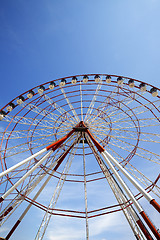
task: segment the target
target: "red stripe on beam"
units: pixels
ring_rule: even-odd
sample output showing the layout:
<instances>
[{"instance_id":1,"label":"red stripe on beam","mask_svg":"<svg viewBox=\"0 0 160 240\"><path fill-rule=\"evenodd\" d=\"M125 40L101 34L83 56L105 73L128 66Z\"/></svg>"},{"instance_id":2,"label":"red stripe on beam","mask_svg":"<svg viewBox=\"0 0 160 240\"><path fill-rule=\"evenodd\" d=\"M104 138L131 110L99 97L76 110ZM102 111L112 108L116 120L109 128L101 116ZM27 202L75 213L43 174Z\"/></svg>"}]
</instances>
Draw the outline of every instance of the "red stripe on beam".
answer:
<instances>
[{"instance_id":1,"label":"red stripe on beam","mask_svg":"<svg viewBox=\"0 0 160 240\"><path fill-rule=\"evenodd\" d=\"M160 240L160 235L157 230L148 217L143 210L140 214L143 218L151 230L155 236L157 240Z\"/></svg>"},{"instance_id":2,"label":"red stripe on beam","mask_svg":"<svg viewBox=\"0 0 160 240\"><path fill-rule=\"evenodd\" d=\"M86 131L90 137L97 148L100 153L104 152L105 150L98 142L92 135L88 129Z\"/></svg>"},{"instance_id":3,"label":"red stripe on beam","mask_svg":"<svg viewBox=\"0 0 160 240\"><path fill-rule=\"evenodd\" d=\"M137 221L137 223L138 225L147 239L148 240L153 240L153 239L149 233L148 231L143 224L140 219Z\"/></svg>"},{"instance_id":4,"label":"red stripe on beam","mask_svg":"<svg viewBox=\"0 0 160 240\"><path fill-rule=\"evenodd\" d=\"M18 220L8 234L5 239L6 240L8 240L11 236L20 223L22 221Z\"/></svg>"},{"instance_id":5,"label":"red stripe on beam","mask_svg":"<svg viewBox=\"0 0 160 240\"><path fill-rule=\"evenodd\" d=\"M0 221L2 221L2 220L13 208L11 205L0 217Z\"/></svg>"},{"instance_id":6,"label":"red stripe on beam","mask_svg":"<svg viewBox=\"0 0 160 240\"><path fill-rule=\"evenodd\" d=\"M73 130L69 132L66 136L59 140L53 143L46 147L47 151L48 150L52 148L53 152L55 150L68 138L75 132L74 128Z\"/></svg>"},{"instance_id":7,"label":"red stripe on beam","mask_svg":"<svg viewBox=\"0 0 160 240\"><path fill-rule=\"evenodd\" d=\"M150 203L153 207L154 205L154 207L160 214L160 205L154 200L156 199L154 199L150 201Z\"/></svg>"}]
</instances>

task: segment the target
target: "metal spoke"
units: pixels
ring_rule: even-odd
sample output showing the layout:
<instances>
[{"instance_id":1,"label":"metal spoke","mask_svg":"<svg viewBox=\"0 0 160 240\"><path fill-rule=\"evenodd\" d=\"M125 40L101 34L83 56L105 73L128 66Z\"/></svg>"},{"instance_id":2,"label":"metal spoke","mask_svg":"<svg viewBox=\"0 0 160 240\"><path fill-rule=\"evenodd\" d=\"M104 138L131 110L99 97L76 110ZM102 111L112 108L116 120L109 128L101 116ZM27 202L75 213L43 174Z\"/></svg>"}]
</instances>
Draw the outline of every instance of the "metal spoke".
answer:
<instances>
[{"instance_id":1,"label":"metal spoke","mask_svg":"<svg viewBox=\"0 0 160 240\"><path fill-rule=\"evenodd\" d=\"M97 97L100 90L102 86L102 76L101 79L97 87L94 95L88 109L84 119L84 121L88 122L87 121L87 120L90 116L93 110Z\"/></svg>"},{"instance_id":2,"label":"metal spoke","mask_svg":"<svg viewBox=\"0 0 160 240\"><path fill-rule=\"evenodd\" d=\"M0 164L0 183L1 187L0 206L0 223L4 228L3 238L9 240L14 232L33 205L45 213L40 225L35 239L44 239L52 215L73 218L85 221L85 231L87 240L93 235L89 228L90 218L96 222L97 217L118 212L123 213L136 239L148 240L159 239L159 232L145 212L148 202L154 207L155 213L160 212L160 206L157 201L160 197L160 175L158 171L160 160L159 146L160 142L160 89L142 81L121 76L102 74L90 74L66 77L62 79L57 79L40 85L23 93L4 106L0 112ZM47 188L55 190L49 193L46 199L43 194ZM72 199L80 201L80 204L72 204ZM57 231L52 230L52 237L56 238ZM83 238L80 230L76 238ZM65 186L70 188L65 194ZM116 201L113 205L111 196ZM7 233L8 226L13 226ZM160 221L158 215L156 225ZM93 203L93 188L95 198ZM58 238L63 238L60 232ZM139 204L143 197L142 206ZM149 208L148 215L152 216ZM68 200L64 206L64 199ZM56 224L56 220L53 224L53 229ZM108 201L103 201L105 196ZM27 235L29 239L34 237ZM17 214L21 211L21 216Z\"/></svg>"},{"instance_id":3,"label":"metal spoke","mask_svg":"<svg viewBox=\"0 0 160 240\"><path fill-rule=\"evenodd\" d=\"M136 155L147 160L155 163L160 164L159 159L160 155L147 150L147 149L142 148L138 147L136 147L140 150L139 152L135 152L135 156ZM113 138L111 143L110 141L110 145L114 146L115 147L122 149L120 150L126 150L124 151L130 152L133 148L131 147L135 147L134 145L126 142L119 139L115 139L117 138L112 136L114 139L113 141ZM156 159L151 159L152 154L155 158ZM98 137L96 138L100 140L101 142L102 140L102 139ZM119 145L118 143L120 142L125 144L123 144ZM104 141L105 146L106 145ZM117 141L114 140L119 140Z\"/></svg>"},{"instance_id":4,"label":"metal spoke","mask_svg":"<svg viewBox=\"0 0 160 240\"><path fill-rule=\"evenodd\" d=\"M84 179L84 185L85 201L85 207L86 223L86 240L89 240L89 232L88 217L88 206L87 193L86 178L86 162L85 157L84 142L84 138L85 140L84 136L85 136L84 133L82 138L83 146L83 163Z\"/></svg>"},{"instance_id":5,"label":"metal spoke","mask_svg":"<svg viewBox=\"0 0 160 240\"><path fill-rule=\"evenodd\" d=\"M60 86L60 87L65 99L66 99L67 104L68 102L69 107L71 110L77 122L81 121L80 120L74 108L71 103L64 90L63 87Z\"/></svg>"},{"instance_id":6,"label":"metal spoke","mask_svg":"<svg viewBox=\"0 0 160 240\"><path fill-rule=\"evenodd\" d=\"M81 121L83 121L83 100L82 95L83 97L82 90L82 83L80 78L80 92L81 106Z\"/></svg>"},{"instance_id":7,"label":"metal spoke","mask_svg":"<svg viewBox=\"0 0 160 240\"><path fill-rule=\"evenodd\" d=\"M63 151L63 146L65 146L65 143L62 147L62 148L58 149L59 150L55 153L50 162L51 162L50 165L45 164L45 169L43 168L39 170L36 174L27 185L23 187L23 188L18 194L7 206L3 211L1 214L1 217L2 219L7 215L8 215L8 216L1 224L2 225L10 216L14 211L18 203L18 207L24 200L26 198L22 196L28 196L35 188L43 179L47 174L55 165L59 159L58 157L56 161L53 160L57 157L55 156L59 156L60 157L63 153L64 149ZM69 139L68 139L66 143L71 141L72 139L73 138ZM10 212L9 216L8 214L6 213L4 217L3 215L5 212L9 213ZM10 179L11 179L15 176L10 175ZM8 212L8 208L10 210L9 212ZM16 174L17 175L19 172L16 173Z\"/></svg>"},{"instance_id":8,"label":"metal spoke","mask_svg":"<svg viewBox=\"0 0 160 240\"><path fill-rule=\"evenodd\" d=\"M14 116L8 115L4 117L2 121L16 123L20 124L27 125L37 126L37 124L41 127L47 128L52 127L53 127L54 123L54 119L52 120L44 120L36 118L37 119L31 118L29 116L29 118L21 116ZM64 120L63 125L68 126L72 126L72 124L68 123L70 124L65 123L65 122ZM55 120L57 124L58 123L60 124L63 122L60 120ZM43 116L46 116L44 113Z\"/></svg>"},{"instance_id":9,"label":"metal spoke","mask_svg":"<svg viewBox=\"0 0 160 240\"><path fill-rule=\"evenodd\" d=\"M61 192L67 176L67 172L68 173L75 155L75 154L77 150L78 144L79 146L80 138L78 142L77 141L77 146L75 146L75 149L73 155L70 154L70 155L67 161L63 171L58 182L55 190L48 206L46 213L45 213L40 226L36 235L35 240L42 240L44 236L48 225L52 215L50 214L53 212L59 197L60 193ZM51 211L51 213L49 213L49 209L53 209ZM73 150L72 148L71 153Z\"/></svg>"},{"instance_id":10,"label":"metal spoke","mask_svg":"<svg viewBox=\"0 0 160 240\"><path fill-rule=\"evenodd\" d=\"M59 105L55 102L48 96L45 94L43 94L42 97L55 109L59 112L59 113L64 114L64 113L69 116L70 119L69 119L74 125L75 121L75 120L72 115L71 115Z\"/></svg>"},{"instance_id":11,"label":"metal spoke","mask_svg":"<svg viewBox=\"0 0 160 240\"><path fill-rule=\"evenodd\" d=\"M134 234L136 237L141 236L143 240L144 238L144 236L139 227L136 221L140 219L139 218L136 212L132 206L129 206L129 201L116 181L114 177L103 161L97 153L94 147L91 143L88 137L86 136L88 142L91 148L98 163L104 174L107 181L108 181L109 185L113 192L117 200L120 205L123 212Z\"/></svg>"}]
</instances>

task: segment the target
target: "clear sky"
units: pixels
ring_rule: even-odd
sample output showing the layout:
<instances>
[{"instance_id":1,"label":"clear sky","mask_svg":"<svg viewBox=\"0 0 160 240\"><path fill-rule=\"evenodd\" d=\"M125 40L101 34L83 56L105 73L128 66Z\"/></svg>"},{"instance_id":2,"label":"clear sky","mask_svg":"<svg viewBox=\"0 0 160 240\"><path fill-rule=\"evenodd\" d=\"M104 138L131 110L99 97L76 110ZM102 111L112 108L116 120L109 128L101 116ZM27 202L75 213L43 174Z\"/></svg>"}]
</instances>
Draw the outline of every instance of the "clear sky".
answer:
<instances>
[{"instance_id":1,"label":"clear sky","mask_svg":"<svg viewBox=\"0 0 160 240\"><path fill-rule=\"evenodd\" d=\"M159 14L160 10L160 2L157 0L123 0L119 1L103 0L64 0L58 1L44 0L26 0L6 1L2 0L0 4L0 74L1 85L0 106L2 106L21 93L39 84L52 79L76 74L91 73L109 73L133 77L159 86L159 77L160 69L159 65L160 47L160 30L159 26L160 18Z\"/></svg>"},{"instance_id":2,"label":"clear sky","mask_svg":"<svg viewBox=\"0 0 160 240\"><path fill-rule=\"evenodd\" d=\"M122 75L138 79L156 86L160 88L160 0L66 0L0 0L0 82L1 86L0 103L0 108L18 95L35 86L53 79L72 75L88 73L104 73ZM104 217L96 227L98 232L105 232L98 240L110 240L119 239L117 234L114 239L106 236L109 225L113 230L116 225L116 217L112 217L112 224L105 225L106 221ZM59 226L59 218L57 218L56 227L56 234L57 238L48 237L49 240L68 240L72 238L58 238L59 232L63 231ZM125 234L125 225L123 224L115 231L122 231L124 235L123 240L129 239ZM63 224L63 230L67 236L69 229L69 220ZM91 229L95 229L94 223L91 223ZM23 240L18 234L16 240ZM96 240L96 232L91 239ZM76 239L76 233L73 233L73 240ZM37 210L33 210L33 213L37 214ZM81 227L79 227L79 235L81 231ZM24 228L24 232L28 230Z\"/></svg>"}]
</instances>

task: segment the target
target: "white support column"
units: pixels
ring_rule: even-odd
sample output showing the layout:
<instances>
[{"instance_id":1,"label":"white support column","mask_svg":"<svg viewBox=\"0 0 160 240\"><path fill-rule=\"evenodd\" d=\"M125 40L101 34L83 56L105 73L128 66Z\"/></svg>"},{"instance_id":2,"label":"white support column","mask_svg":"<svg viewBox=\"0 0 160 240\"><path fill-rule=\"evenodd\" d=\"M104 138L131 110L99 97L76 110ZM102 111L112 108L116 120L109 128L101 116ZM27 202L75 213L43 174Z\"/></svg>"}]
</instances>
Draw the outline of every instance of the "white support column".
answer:
<instances>
[{"instance_id":1,"label":"white support column","mask_svg":"<svg viewBox=\"0 0 160 240\"><path fill-rule=\"evenodd\" d=\"M93 145L91 144L90 139L86 136L88 143L94 154L100 166L100 167L104 173L105 176L114 194L116 193L121 196L120 199L121 199L123 203L127 203L128 201L127 197L125 195L117 182L112 174L110 174L110 172L108 168L95 150ZM124 205L128 207L127 208L123 208L123 205L122 207L126 217L130 224L133 226L130 218L132 215L133 219L133 223L135 220L135 224L137 228L139 225L139 227L145 236L147 240L153 240L153 239L148 231L145 227L132 206L130 206ZM97 145L97 143L94 139L90 133L90 135L95 144L98 148L101 153L104 151L102 147L99 146L101 145ZM158 237L156 232L155 228L154 230L154 234ZM143 210L140 214L144 213L144 211ZM139 236L138 235L135 237L138 237L137 239L139 239ZM150 219L147 219L147 223L148 225L148 220ZM129 214L126 212L129 211ZM146 221L146 218L143 219ZM117 194L116 194L116 198L117 198ZM154 227L152 227L152 231L153 229ZM113 189L114 187L115 189ZM156 238L158 239L160 238ZM116 189L116 192L115 191Z\"/></svg>"},{"instance_id":2,"label":"white support column","mask_svg":"<svg viewBox=\"0 0 160 240\"><path fill-rule=\"evenodd\" d=\"M24 200L26 198L21 196L23 195L28 196L36 187L44 178L49 172L51 168L52 169L53 169L57 163L59 159L59 158L49 166L49 170L48 168L43 174L43 169L40 170L37 175L39 175L39 177L35 180L33 182L29 188L27 188L26 192L25 189L18 194L18 198L15 198L13 203L7 207L1 215L0 217L0 221L3 221L1 220L11 212L9 211L12 211L17 205L19 206ZM5 219L0 225L1 227L7 219Z\"/></svg>"},{"instance_id":3,"label":"white support column","mask_svg":"<svg viewBox=\"0 0 160 240\"><path fill-rule=\"evenodd\" d=\"M5 239L8 240L16 229L23 219L31 207L32 205L32 204L31 202L23 212L13 227L6 237ZM33 199L34 202L38 197L49 181L51 179L52 175L55 171L56 170L53 170L46 180L36 194ZM56 160L55 165L57 162Z\"/></svg>"},{"instance_id":4,"label":"white support column","mask_svg":"<svg viewBox=\"0 0 160 240\"><path fill-rule=\"evenodd\" d=\"M122 167L116 159L111 156L111 154L110 154L105 150L103 153L103 155L109 159L110 159L111 162L116 165L116 166L127 178L142 194L150 203L153 199L153 197L151 197L149 193L147 193L145 189L143 189L131 175Z\"/></svg>"},{"instance_id":5,"label":"white support column","mask_svg":"<svg viewBox=\"0 0 160 240\"><path fill-rule=\"evenodd\" d=\"M87 195L87 191L86 176L86 165L85 156L84 141L84 136L85 136L83 133L83 140L82 138L83 146L83 164L84 180L84 187L85 203L85 207L86 223L86 240L89 240L89 231L88 216L88 204Z\"/></svg>"},{"instance_id":6,"label":"white support column","mask_svg":"<svg viewBox=\"0 0 160 240\"><path fill-rule=\"evenodd\" d=\"M54 162L53 162L57 154L57 153L61 151L61 155L63 152L64 151L60 148L54 155L52 158L51 164L45 172L43 173L42 174L43 170L42 168L33 179L34 180L29 183L31 184L27 190L24 189L28 186L26 185L19 193L17 197L14 197L16 198L12 200L11 204L8 205L1 214L0 219L1 222L3 220L0 225L1 226L3 225L6 220L10 217L11 213L7 218L6 216L12 211L18 204L18 206L22 203L25 198L22 197L22 195L28 196L30 193L30 192L34 190L34 189L38 184L46 175L55 165L58 162L59 158ZM66 142L67 142L70 140L68 139ZM38 178L35 177L38 176ZM32 182L32 185L31 183Z\"/></svg>"},{"instance_id":7,"label":"white support column","mask_svg":"<svg viewBox=\"0 0 160 240\"><path fill-rule=\"evenodd\" d=\"M73 155L69 155L71 156L69 157L62 173L58 182L55 190L53 194L49 204L46 212L45 213L40 226L36 235L35 240L42 240L44 236L48 225L52 215L50 214L53 213L53 210L55 207L59 197L60 193L62 190L64 184L67 177L67 174L71 166L72 161L75 155L74 153ZM50 178L53 175L54 171L52 171ZM49 211L49 209L52 209L52 210ZM71 152L72 154L72 151Z\"/></svg>"},{"instance_id":8,"label":"white support column","mask_svg":"<svg viewBox=\"0 0 160 240\"><path fill-rule=\"evenodd\" d=\"M148 217L145 212L136 199L128 187L120 176L119 174L114 167L108 158L105 153L105 151L100 153L102 154L102 155L108 165L114 174L120 184L132 201L134 205L145 221L155 236L157 240L159 240L160 239L160 235L157 230Z\"/></svg>"},{"instance_id":9,"label":"white support column","mask_svg":"<svg viewBox=\"0 0 160 240\"><path fill-rule=\"evenodd\" d=\"M43 161L44 161L51 155L53 151L51 149L40 161L35 164L36 165L32 167L22 178L18 181L4 194L2 196L0 199L0 202L2 202L9 194L23 182L33 171L37 169L37 167L43 163Z\"/></svg>"},{"instance_id":10,"label":"white support column","mask_svg":"<svg viewBox=\"0 0 160 240\"><path fill-rule=\"evenodd\" d=\"M31 156L25 159L11 167L1 173L0 174L0 178L1 178L17 168L21 166L34 158L42 154L48 150L45 148L43 148L43 149L39 151Z\"/></svg>"},{"instance_id":11,"label":"white support column","mask_svg":"<svg viewBox=\"0 0 160 240\"><path fill-rule=\"evenodd\" d=\"M134 204L137 209L139 213L143 211L142 207L140 205L137 201L134 196L125 183L116 170L105 154L105 152L103 152L101 153L104 159L112 171L119 182L123 188Z\"/></svg>"},{"instance_id":12,"label":"white support column","mask_svg":"<svg viewBox=\"0 0 160 240\"><path fill-rule=\"evenodd\" d=\"M72 145L72 146L67 149L66 152L62 154L63 155L59 157L53 164L55 167L52 171L51 173L42 185L36 194L33 199L34 202L38 197L49 181L54 173L57 169L59 166L58 167L59 161L60 161L64 159L70 150L74 145L77 141L76 139L75 141ZM8 234L5 239L8 240L16 229L23 219L31 207L32 205L32 204L31 202L23 212L22 214L12 228ZM45 155L50 154L54 151L50 150L52 151L50 151ZM58 164L57 165L57 166L54 165Z\"/></svg>"},{"instance_id":13,"label":"white support column","mask_svg":"<svg viewBox=\"0 0 160 240\"><path fill-rule=\"evenodd\" d=\"M149 218L144 211L132 193L128 187L120 176L118 172L112 164L109 159L110 157L112 160L112 162L117 163L114 159L97 141L92 135L88 129L86 131L92 140L98 150L101 154L112 171L120 184L127 194L132 201L135 206L140 214L143 218L151 230L152 232L155 236L157 240L159 240L160 239L160 235L157 230L155 226L152 223ZM155 200L151 198L150 204L151 203L158 211L160 210L160 206L158 204ZM120 169L123 169L121 165L119 163L114 165L118 166L116 165L120 166ZM148 239L151 239L148 235L147 233Z\"/></svg>"}]
</instances>

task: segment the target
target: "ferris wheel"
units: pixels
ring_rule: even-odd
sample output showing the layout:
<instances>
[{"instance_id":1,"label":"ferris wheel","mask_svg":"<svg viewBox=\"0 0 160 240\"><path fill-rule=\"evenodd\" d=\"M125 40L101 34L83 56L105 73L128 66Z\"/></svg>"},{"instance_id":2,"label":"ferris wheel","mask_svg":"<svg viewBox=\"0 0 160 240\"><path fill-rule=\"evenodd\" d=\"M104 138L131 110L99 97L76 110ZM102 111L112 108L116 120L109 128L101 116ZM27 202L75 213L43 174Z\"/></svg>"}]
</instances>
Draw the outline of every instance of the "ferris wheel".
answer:
<instances>
[{"instance_id":1,"label":"ferris wheel","mask_svg":"<svg viewBox=\"0 0 160 240\"><path fill-rule=\"evenodd\" d=\"M0 174L0 222L1 226L0 239L15 239L16 233L25 231L27 236L22 239L29 239L23 221L31 232L31 224L35 240L48 239L97 239L102 239L101 231L97 229L99 224L112 221L120 216L114 226L118 228L124 220L125 227L131 232L132 239L160 239L159 225L160 201L160 188L159 183L160 171L160 98L158 94L160 89L142 81L122 76L102 74L87 74L67 77L50 81L35 87L17 97L1 109L0 114L1 155ZM65 233L60 231L64 225L69 231ZM116 230L107 228L106 233L110 231L114 235ZM112 239L122 239L119 234L118 237ZM76 231L72 230L75 226Z\"/></svg>"}]
</instances>

